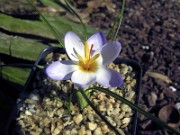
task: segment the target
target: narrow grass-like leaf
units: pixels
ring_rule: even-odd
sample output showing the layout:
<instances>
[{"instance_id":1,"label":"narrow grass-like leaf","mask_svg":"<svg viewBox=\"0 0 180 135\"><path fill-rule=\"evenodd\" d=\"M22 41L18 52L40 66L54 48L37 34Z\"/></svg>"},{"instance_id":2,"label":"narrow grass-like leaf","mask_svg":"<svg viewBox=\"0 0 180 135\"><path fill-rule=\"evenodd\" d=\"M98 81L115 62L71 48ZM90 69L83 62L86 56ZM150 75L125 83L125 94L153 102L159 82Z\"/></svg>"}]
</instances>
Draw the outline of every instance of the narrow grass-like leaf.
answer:
<instances>
[{"instance_id":1,"label":"narrow grass-like leaf","mask_svg":"<svg viewBox=\"0 0 180 135\"><path fill-rule=\"evenodd\" d=\"M58 10L59 9L61 8L62 9L59 5L59 3L58 5L55 1L54 3L54 0L40 0L42 4L43 2L43 5L46 5L48 7L52 7Z\"/></svg>"},{"instance_id":2,"label":"narrow grass-like leaf","mask_svg":"<svg viewBox=\"0 0 180 135\"><path fill-rule=\"evenodd\" d=\"M83 97L83 96L80 91L77 91L76 94L80 108L83 109L88 105L88 103ZM90 92L89 91L85 91L86 96L89 98L90 96Z\"/></svg>"},{"instance_id":3,"label":"narrow grass-like leaf","mask_svg":"<svg viewBox=\"0 0 180 135\"><path fill-rule=\"evenodd\" d=\"M80 21L82 26L83 26L85 38L86 38L85 40L87 40L87 35L87 31L86 27L81 18L76 12L69 4L67 0L65 0L67 6L72 12Z\"/></svg>"},{"instance_id":4,"label":"narrow grass-like leaf","mask_svg":"<svg viewBox=\"0 0 180 135\"><path fill-rule=\"evenodd\" d=\"M108 31L107 36L108 41L109 40L111 35L114 30L116 25L117 25L117 22L118 18L115 18L115 20L113 22L112 28Z\"/></svg>"},{"instance_id":5,"label":"narrow grass-like leaf","mask_svg":"<svg viewBox=\"0 0 180 135\"><path fill-rule=\"evenodd\" d=\"M77 23L75 23L66 19L65 17L57 16L52 16L47 14L43 14L50 23L51 21L51 23L54 27L60 34L61 31L61 34L63 29L65 35L65 32L70 31L72 31L76 33L82 38L84 37L83 30L84 32L84 29L81 24ZM95 28L94 28L90 26L86 26L87 30L87 36L89 36L96 32L98 30L100 30ZM65 26L66 25L68 26ZM61 28L62 27L64 28Z\"/></svg>"},{"instance_id":6,"label":"narrow grass-like leaf","mask_svg":"<svg viewBox=\"0 0 180 135\"><path fill-rule=\"evenodd\" d=\"M51 0L55 3L56 3L62 8L67 11L71 14L73 14L73 12L64 4L65 3L59 0Z\"/></svg>"},{"instance_id":7,"label":"narrow grass-like leaf","mask_svg":"<svg viewBox=\"0 0 180 135\"><path fill-rule=\"evenodd\" d=\"M60 37L56 31L53 27L52 25L51 27L51 25L41 13L33 4L31 0L27 0L27 1L38 13L42 18L42 19L47 25L58 41L61 47L64 48L64 46L62 42L61 41Z\"/></svg>"},{"instance_id":8,"label":"narrow grass-like leaf","mask_svg":"<svg viewBox=\"0 0 180 135\"><path fill-rule=\"evenodd\" d=\"M114 20L112 28L110 29L107 35L107 39L110 39L110 37L114 30L115 30L114 34L113 35L112 40L116 40L117 36L118 33L123 19L123 16L125 4L125 0L123 0L121 9L119 13L118 14L117 18Z\"/></svg>"},{"instance_id":9,"label":"narrow grass-like leaf","mask_svg":"<svg viewBox=\"0 0 180 135\"><path fill-rule=\"evenodd\" d=\"M120 12L118 16L119 20L117 28L113 37L113 41L116 40L120 27L123 19L123 16L125 4L125 0L123 0L122 5Z\"/></svg>"},{"instance_id":10,"label":"narrow grass-like leaf","mask_svg":"<svg viewBox=\"0 0 180 135\"><path fill-rule=\"evenodd\" d=\"M138 106L129 101L122 97L114 93L107 89L99 87L91 87L93 88L88 88L88 90L97 90L107 94L124 103L131 107L132 109L144 115L153 121L160 126L169 130L177 134L178 135L180 135L180 132L173 128L169 126L165 123L159 119L152 115L152 114L145 111Z\"/></svg>"}]
</instances>

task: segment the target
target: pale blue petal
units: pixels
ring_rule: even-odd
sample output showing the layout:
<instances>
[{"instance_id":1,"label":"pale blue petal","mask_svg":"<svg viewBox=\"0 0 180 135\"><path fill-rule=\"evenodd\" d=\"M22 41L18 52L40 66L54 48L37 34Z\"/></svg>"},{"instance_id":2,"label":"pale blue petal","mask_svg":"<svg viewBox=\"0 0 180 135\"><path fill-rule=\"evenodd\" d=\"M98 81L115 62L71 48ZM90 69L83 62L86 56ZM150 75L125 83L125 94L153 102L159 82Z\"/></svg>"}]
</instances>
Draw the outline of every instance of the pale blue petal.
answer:
<instances>
[{"instance_id":1,"label":"pale blue petal","mask_svg":"<svg viewBox=\"0 0 180 135\"><path fill-rule=\"evenodd\" d=\"M114 70L106 68L107 67L101 67L98 71L96 75L96 82L102 85L102 86L109 87L120 87L122 84L123 83L121 74Z\"/></svg>"},{"instance_id":2,"label":"pale blue petal","mask_svg":"<svg viewBox=\"0 0 180 135\"><path fill-rule=\"evenodd\" d=\"M89 47L90 48L93 43L94 47L93 45L93 51L95 51L100 48L103 48L101 47L107 43L106 38L104 34L105 33L99 32L98 32L94 34L87 40Z\"/></svg>"},{"instance_id":3,"label":"pale blue petal","mask_svg":"<svg viewBox=\"0 0 180 135\"><path fill-rule=\"evenodd\" d=\"M93 55L100 53L102 57L103 61L103 63L102 61L103 65L107 65L113 62L118 56L121 50L121 44L118 42L113 42L109 43L105 45L101 48L99 49L95 52L94 53Z\"/></svg>"},{"instance_id":4,"label":"pale blue petal","mask_svg":"<svg viewBox=\"0 0 180 135\"><path fill-rule=\"evenodd\" d=\"M75 65L72 61L68 60L66 61L58 61L54 62L51 64L46 68L46 72L47 76L54 80L66 80L71 78L73 72L78 69L77 65Z\"/></svg>"}]
</instances>

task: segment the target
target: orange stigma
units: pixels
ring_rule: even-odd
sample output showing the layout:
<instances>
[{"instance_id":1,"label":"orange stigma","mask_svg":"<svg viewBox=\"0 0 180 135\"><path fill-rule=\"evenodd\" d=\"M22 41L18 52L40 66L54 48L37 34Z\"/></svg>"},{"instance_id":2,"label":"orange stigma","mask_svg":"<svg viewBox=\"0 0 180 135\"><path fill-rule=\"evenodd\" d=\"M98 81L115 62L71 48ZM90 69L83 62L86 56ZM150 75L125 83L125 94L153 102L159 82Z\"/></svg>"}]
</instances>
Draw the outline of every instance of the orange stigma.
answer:
<instances>
[{"instance_id":1,"label":"orange stigma","mask_svg":"<svg viewBox=\"0 0 180 135\"><path fill-rule=\"evenodd\" d=\"M95 46L92 44L90 49L89 56L89 61L90 59L93 47Z\"/></svg>"}]
</instances>

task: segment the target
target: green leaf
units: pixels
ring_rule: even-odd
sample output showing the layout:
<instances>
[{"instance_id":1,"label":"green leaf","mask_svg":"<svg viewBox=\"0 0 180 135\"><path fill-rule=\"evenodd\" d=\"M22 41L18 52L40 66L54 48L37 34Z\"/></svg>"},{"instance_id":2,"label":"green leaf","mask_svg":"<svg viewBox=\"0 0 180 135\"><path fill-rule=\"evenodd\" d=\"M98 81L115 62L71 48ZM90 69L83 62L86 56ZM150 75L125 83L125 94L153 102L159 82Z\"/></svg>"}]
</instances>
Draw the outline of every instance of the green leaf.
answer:
<instances>
[{"instance_id":1,"label":"green leaf","mask_svg":"<svg viewBox=\"0 0 180 135\"><path fill-rule=\"evenodd\" d=\"M75 23L66 19L65 17L57 16L52 16L47 14L43 14L44 16L49 22L57 31L59 34L64 29L64 33L63 31L64 35L67 31L72 31L76 33L81 37L84 37L83 33L84 31L84 29L82 25L78 23ZM90 26L86 26L87 30L87 35L89 36L97 31L99 29L96 29ZM63 29L61 28L65 25L69 26L70 27L65 27L65 29L63 27ZM63 24L62 26L60 25Z\"/></svg>"},{"instance_id":2,"label":"green leaf","mask_svg":"<svg viewBox=\"0 0 180 135\"><path fill-rule=\"evenodd\" d=\"M79 104L81 109L85 108L88 104L86 100L84 98L80 91L77 91L77 95L78 101ZM85 93L87 97L90 97L90 94L89 90L86 90Z\"/></svg>"},{"instance_id":3,"label":"green leaf","mask_svg":"<svg viewBox=\"0 0 180 135\"><path fill-rule=\"evenodd\" d=\"M0 68L1 76L2 78L14 83L19 84L23 86L24 85L26 81L29 76L31 69L27 68L12 67L10 66L4 66Z\"/></svg>"},{"instance_id":4,"label":"green leaf","mask_svg":"<svg viewBox=\"0 0 180 135\"><path fill-rule=\"evenodd\" d=\"M55 2L52 1L54 0L40 0L42 4L43 3L45 6L52 7L58 10L59 9L60 10L64 10L65 11L60 5Z\"/></svg>"},{"instance_id":5,"label":"green leaf","mask_svg":"<svg viewBox=\"0 0 180 135\"><path fill-rule=\"evenodd\" d=\"M35 21L18 19L4 14L0 14L0 28L2 28L11 32L21 33L24 34L29 34L44 37L52 39L56 39L55 38L52 32L49 28L44 22L40 21ZM75 32L82 37L83 33L83 26L82 28L81 24L75 23L69 20L64 17L55 15L53 16L47 14L43 14L44 16L47 20L55 29L57 31L60 38L63 39L63 37L67 31L73 31ZM96 29L89 26L88 28L87 26L87 34L89 35L93 33L95 33Z\"/></svg>"},{"instance_id":6,"label":"green leaf","mask_svg":"<svg viewBox=\"0 0 180 135\"><path fill-rule=\"evenodd\" d=\"M34 40L27 39L20 37L16 37L8 36L4 34L0 34L0 53L6 54L15 57L25 59L33 61L35 61L40 53L44 48L48 47L47 45L40 43Z\"/></svg>"},{"instance_id":7,"label":"green leaf","mask_svg":"<svg viewBox=\"0 0 180 135\"><path fill-rule=\"evenodd\" d=\"M0 14L0 28L2 28L9 31L14 32L27 34L31 34L40 36L50 38L54 39L53 35L47 26L43 22L39 21L34 21L18 19L4 14Z\"/></svg>"}]
</instances>

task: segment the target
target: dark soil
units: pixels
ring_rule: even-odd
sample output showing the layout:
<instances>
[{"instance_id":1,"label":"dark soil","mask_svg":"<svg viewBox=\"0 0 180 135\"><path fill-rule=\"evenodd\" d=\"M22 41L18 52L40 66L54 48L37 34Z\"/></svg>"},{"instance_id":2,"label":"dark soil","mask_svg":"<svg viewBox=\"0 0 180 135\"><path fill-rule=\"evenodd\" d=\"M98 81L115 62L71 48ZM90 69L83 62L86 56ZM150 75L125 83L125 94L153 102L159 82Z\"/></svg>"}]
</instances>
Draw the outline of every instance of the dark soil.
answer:
<instances>
[{"instance_id":1,"label":"dark soil","mask_svg":"<svg viewBox=\"0 0 180 135\"><path fill-rule=\"evenodd\" d=\"M174 105L178 102L180 102L180 41L179 32L180 34L180 22L179 24L180 16L178 15L180 7L180 2L177 0L168 0L170 1L161 0L157 1L151 0L144 1L140 0L135 1L127 0L125 8L123 21L119 32L118 39L122 44L123 48L121 55L122 57L127 58L133 59L139 62L143 69L143 75L141 92L140 101L139 105L156 116L157 116L160 109L165 105L170 104L170 103ZM106 7L102 10L102 7L96 9L90 14L91 18L89 24L95 26L99 27L106 30L111 28L111 24L114 18L117 13L109 13ZM139 115L138 127L137 132L138 135L165 135L172 134L155 124L143 116ZM167 83L162 80L149 77L146 73L147 71L151 71L160 73L169 77L172 81L172 83ZM118 3L117 9L121 8L121 3ZM175 88L175 91L172 90L172 87ZM105 16L101 14L105 14L106 18Z\"/></svg>"}]
</instances>

